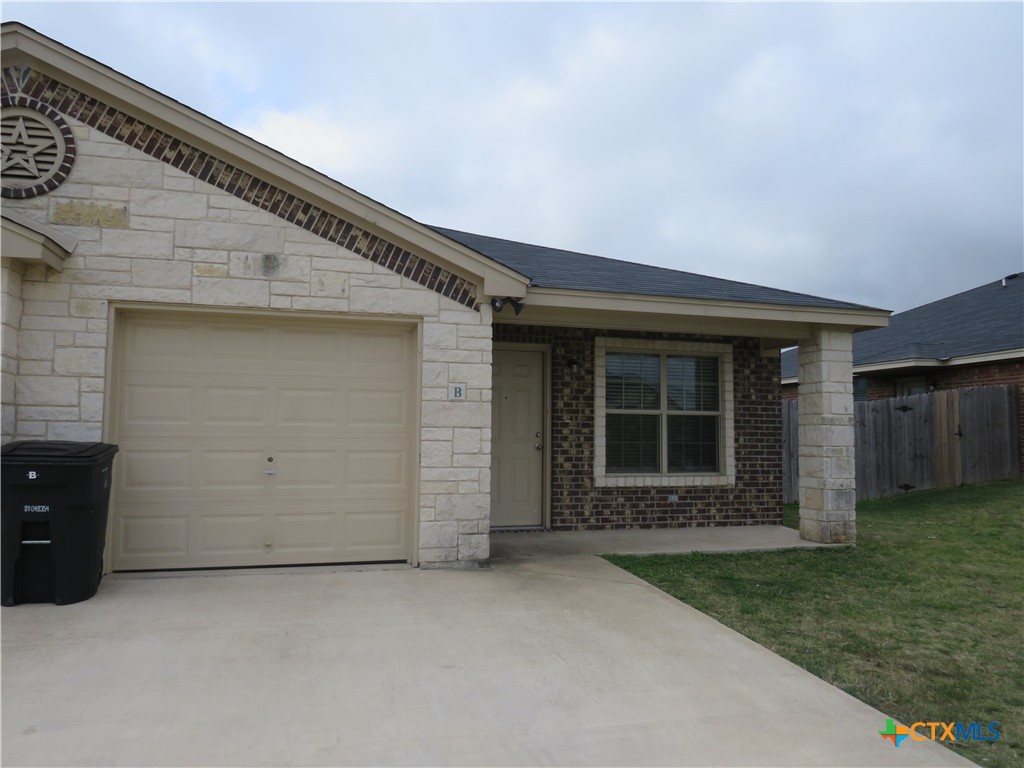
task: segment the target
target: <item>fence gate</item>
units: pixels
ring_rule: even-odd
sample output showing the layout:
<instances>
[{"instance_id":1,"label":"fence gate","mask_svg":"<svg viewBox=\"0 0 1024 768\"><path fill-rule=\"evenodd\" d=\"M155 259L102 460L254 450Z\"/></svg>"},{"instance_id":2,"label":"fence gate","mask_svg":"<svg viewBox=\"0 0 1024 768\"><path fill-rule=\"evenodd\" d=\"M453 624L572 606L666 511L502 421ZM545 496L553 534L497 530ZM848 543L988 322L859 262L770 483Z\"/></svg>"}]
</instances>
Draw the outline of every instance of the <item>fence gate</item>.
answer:
<instances>
[{"instance_id":1,"label":"fence gate","mask_svg":"<svg viewBox=\"0 0 1024 768\"><path fill-rule=\"evenodd\" d=\"M1020 431L1017 384L956 389L855 403L855 443L857 498L861 500L892 496L902 492L1021 477ZM798 403L792 400L783 403L783 446L784 500L788 503L799 499L798 440Z\"/></svg>"}]
</instances>

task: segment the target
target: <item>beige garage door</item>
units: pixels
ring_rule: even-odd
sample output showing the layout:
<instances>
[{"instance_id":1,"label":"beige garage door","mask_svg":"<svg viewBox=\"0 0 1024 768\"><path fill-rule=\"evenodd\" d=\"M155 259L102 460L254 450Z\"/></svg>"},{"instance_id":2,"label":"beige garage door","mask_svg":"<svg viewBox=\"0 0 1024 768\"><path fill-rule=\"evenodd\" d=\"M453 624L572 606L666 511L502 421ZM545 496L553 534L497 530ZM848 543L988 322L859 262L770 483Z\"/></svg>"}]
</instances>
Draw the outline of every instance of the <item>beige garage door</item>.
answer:
<instances>
[{"instance_id":1,"label":"beige garage door","mask_svg":"<svg viewBox=\"0 0 1024 768\"><path fill-rule=\"evenodd\" d=\"M115 403L120 452L113 512L113 566L115 570L242 566L394 560L408 560L412 505L414 336L412 328L378 324L356 325L314 321L168 313L128 315L119 324Z\"/></svg>"}]
</instances>

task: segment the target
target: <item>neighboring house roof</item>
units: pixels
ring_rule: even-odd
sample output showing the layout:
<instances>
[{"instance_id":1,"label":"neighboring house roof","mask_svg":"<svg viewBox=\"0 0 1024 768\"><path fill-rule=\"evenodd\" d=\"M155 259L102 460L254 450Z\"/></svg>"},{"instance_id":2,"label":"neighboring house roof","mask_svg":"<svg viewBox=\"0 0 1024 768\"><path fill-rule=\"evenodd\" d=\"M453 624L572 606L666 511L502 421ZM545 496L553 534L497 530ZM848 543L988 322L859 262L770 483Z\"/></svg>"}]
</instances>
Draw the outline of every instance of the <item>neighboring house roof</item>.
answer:
<instances>
[{"instance_id":1,"label":"neighboring house roof","mask_svg":"<svg viewBox=\"0 0 1024 768\"><path fill-rule=\"evenodd\" d=\"M687 272L463 232L435 226L436 231L530 278L530 285L535 287L724 301L732 301L812 307L854 309L874 309L861 305Z\"/></svg>"},{"instance_id":2,"label":"neighboring house roof","mask_svg":"<svg viewBox=\"0 0 1024 768\"><path fill-rule=\"evenodd\" d=\"M853 361L855 373L891 368L917 366L938 366L1024 355L1024 273L1016 273L978 287L892 316L888 327L859 332L853 336ZM787 383L797 378L797 349L790 349L782 353L782 380Z\"/></svg>"}]
</instances>

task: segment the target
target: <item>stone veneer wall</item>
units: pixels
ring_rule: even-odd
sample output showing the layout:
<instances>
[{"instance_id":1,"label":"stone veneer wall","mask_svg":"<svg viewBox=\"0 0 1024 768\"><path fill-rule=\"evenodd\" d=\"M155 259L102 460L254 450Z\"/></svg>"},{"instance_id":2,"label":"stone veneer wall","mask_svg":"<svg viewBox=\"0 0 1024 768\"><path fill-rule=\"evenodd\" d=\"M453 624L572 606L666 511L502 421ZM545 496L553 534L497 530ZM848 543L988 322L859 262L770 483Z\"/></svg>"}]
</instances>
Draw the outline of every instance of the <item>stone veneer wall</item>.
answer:
<instances>
[{"instance_id":1,"label":"stone veneer wall","mask_svg":"<svg viewBox=\"0 0 1024 768\"><path fill-rule=\"evenodd\" d=\"M548 344L551 350L551 441L552 469L551 527L556 530L578 530L638 527L684 527L781 523L782 485L780 370L778 357L762 356L758 339L494 324L494 342ZM597 336L657 340L704 341L732 344L734 369L736 486L732 487L659 487L597 488L594 483L594 343ZM669 494L679 496L677 503L668 501ZM574 360L579 364L575 373L570 363Z\"/></svg>"},{"instance_id":2,"label":"stone veneer wall","mask_svg":"<svg viewBox=\"0 0 1024 768\"><path fill-rule=\"evenodd\" d=\"M2 277L2 296L0 296L0 313L2 313L2 336L0 336L0 388L2 392L2 440L5 443L14 439L16 420L15 400L16 378L18 367L18 339L22 310L22 277L25 269L23 264L7 259L2 259L0 270Z\"/></svg>"},{"instance_id":3,"label":"stone veneer wall","mask_svg":"<svg viewBox=\"0 0 1024 768\"><path fill-rule=\"evenodd\" d=\"M106 374L110 301L318 312L419 317L423 325L420 483L418 497L420 557L424 564L470 563L488 558L490 467L491 309L466 306L468 288L460 288L451 298L441 295L456 283L422 285L422 274L405 276L216 187L69 117L78 143L78 157L67 181L47 195L3 203L79 242L61 273L41 265L24 266L4 258L3 358L4 439L101 440L107 384ZM447 402L448 381L467 383L467 402Z\"/></svg>"}]
</instances>

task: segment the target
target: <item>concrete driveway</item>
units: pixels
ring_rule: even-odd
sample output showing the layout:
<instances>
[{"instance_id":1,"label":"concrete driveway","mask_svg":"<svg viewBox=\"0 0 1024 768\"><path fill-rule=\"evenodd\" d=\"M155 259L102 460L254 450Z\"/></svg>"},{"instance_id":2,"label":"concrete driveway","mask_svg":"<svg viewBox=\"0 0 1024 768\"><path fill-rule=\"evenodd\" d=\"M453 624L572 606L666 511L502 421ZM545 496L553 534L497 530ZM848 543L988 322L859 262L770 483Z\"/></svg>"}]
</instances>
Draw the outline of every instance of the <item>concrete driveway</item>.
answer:
<instances>
[{"instance_id":1,"label":"concrete driveway","mask_svg":"<svg viewBox=\"0 0 1024 768\"><path fill-rule=\"evenodd\" d=\"M2 609L2 760L4 765L853 765L970 765L937 744L906 742L898 749L880 737L884 716L690 608L594 556L502 561L481 571L351 570L236 572L156 578L108 577L94 599L74 606L25 605Z\"/></svg>"}]
</instances>

